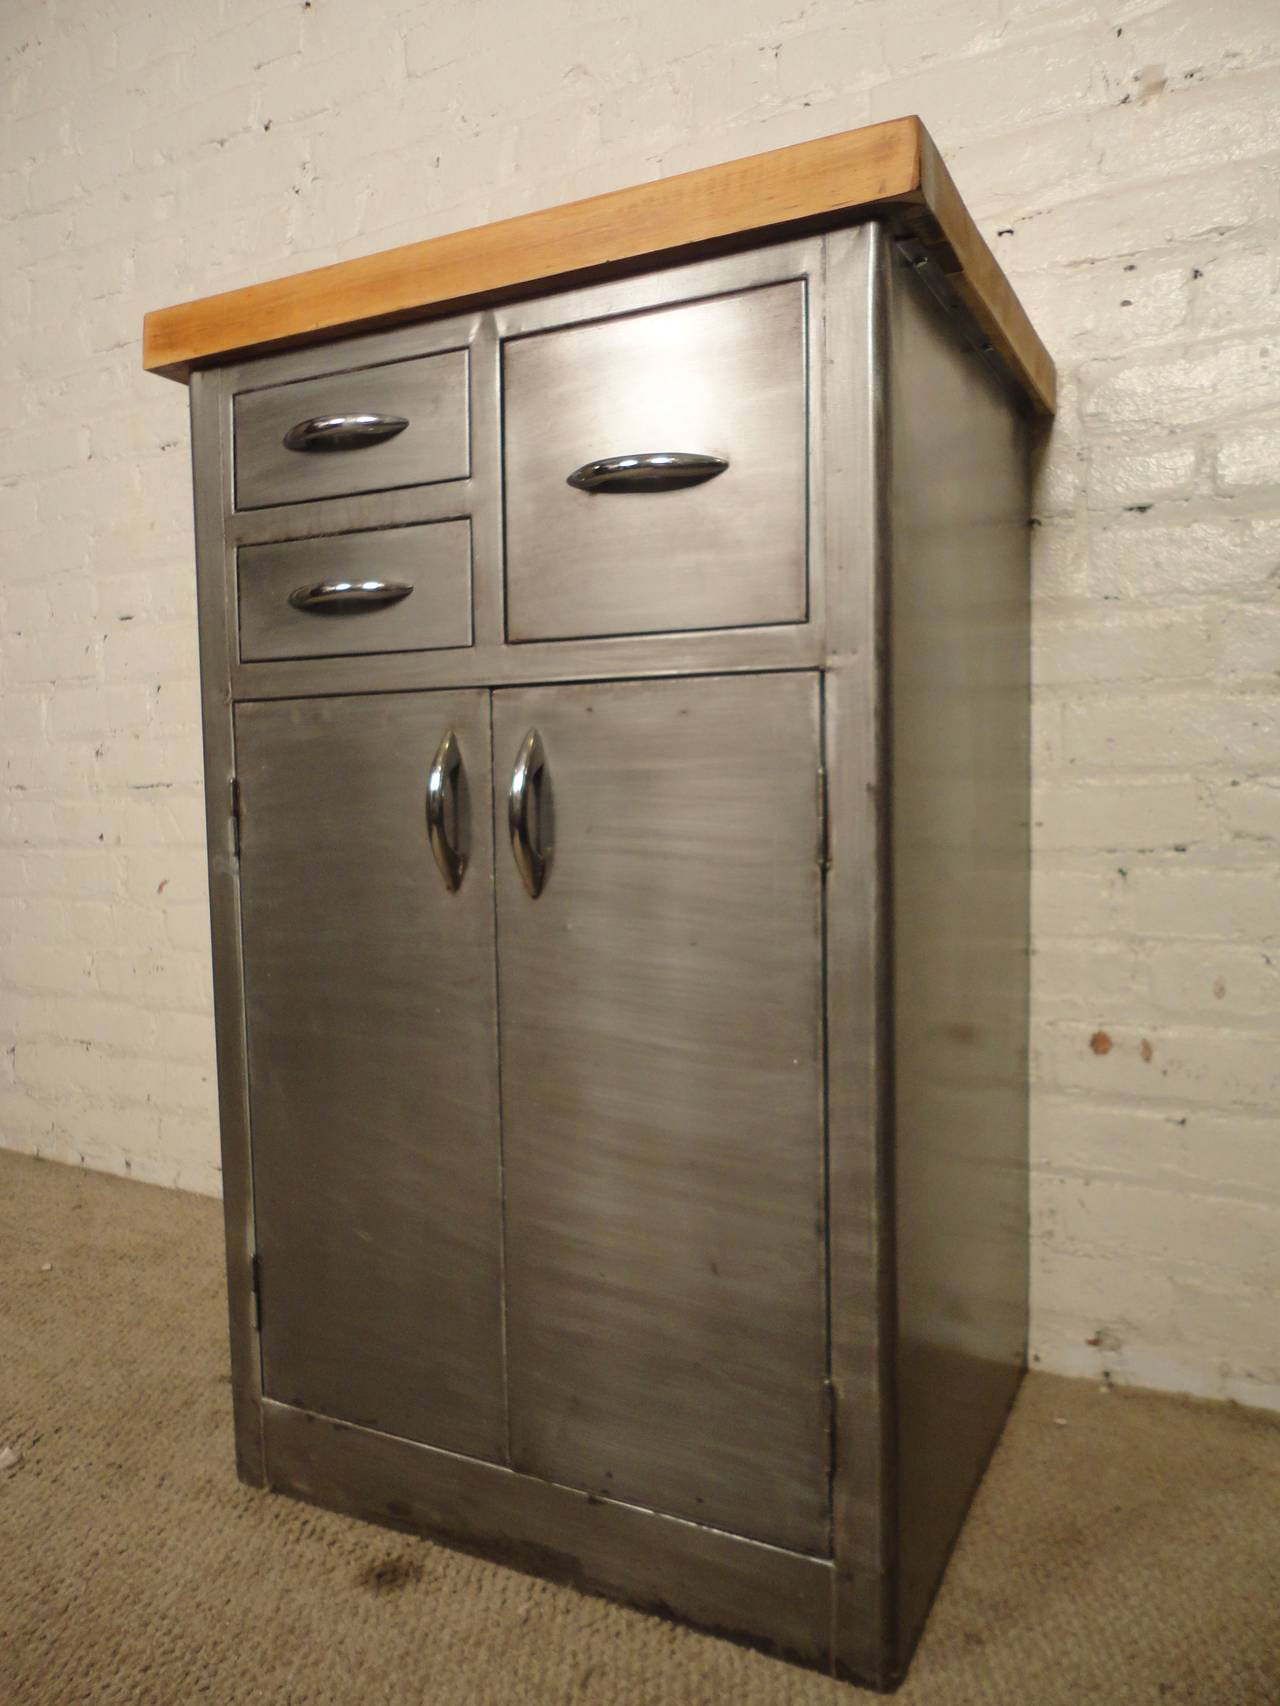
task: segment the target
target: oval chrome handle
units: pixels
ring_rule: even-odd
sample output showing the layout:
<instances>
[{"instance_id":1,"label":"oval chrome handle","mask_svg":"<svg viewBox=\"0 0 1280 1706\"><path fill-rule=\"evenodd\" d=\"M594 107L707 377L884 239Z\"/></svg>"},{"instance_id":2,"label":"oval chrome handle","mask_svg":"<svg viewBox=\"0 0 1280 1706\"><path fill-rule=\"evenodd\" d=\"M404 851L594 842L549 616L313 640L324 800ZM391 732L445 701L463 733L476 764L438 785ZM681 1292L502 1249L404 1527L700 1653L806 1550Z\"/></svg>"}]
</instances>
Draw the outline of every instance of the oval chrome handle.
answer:
<instances>
[{"instance_id":1,"label":"oval chrome handle","mask_svg":"<svg viewBox=\"0 0 1280 1706\"><path fill-rule=\"evenodd\" d=\"M536 729L530 729L520 746L512 772L508 797L508 822L514 861L530 898L537 898L544 887L552 855L551 814L546 758L541 739ZM538 822L536 840L532 824L531 801L537 810Z\"/></svg>"},{"instance_id":2,"label":"oval chrome handle","mask_svg":"<svg viewBox=\"0 0 1280 1706\"><path fill-rule=\"evenodd\" d=\"M302 453L347 451L370 447L396 436L409 426L408 418L374 413L357 413L311 418L298 422L287 431L282 442L287 449Z\"/></svg>"},{"instance_id":3,"label":"oval chrome handle","mask_svg":"<svg viewBox=\"0 0 1280 1706\"><path fill-rule=\"evenodd\" d=\"M429 773L426 794L426 817L429 839L433 855L449 892L457 892L468 864L464 843L466 836L466 795L460 748L454 731L450 729L443 738L437 750Z\"/></svg>"},{"instance_id":4,"label":"oval chrome handle","mask_svg":"<svg viewBox=\"0 0 1280 1706\"><path fill-rule=\"evenodd\" d=\"M340 614L384 607L408 597L414 591L411 584L375 580L357 581L341 581L335 580L299 587L289 594L288 603L295 608L313 613L331 613Z\"/></svg>"},{"instance_id":5,"label":"oval chrome handle","mask_svg":"<svg viewBox=\"0 0 1280 1706\"><path fill-rule=\"evenodd\" d=\"M567 484L587 492L635 493L674 490L705 482L724 472L730 466L727 458L700 453L657 452L620 455L585 463L568 476Z\"/></svg>"}]
</instances>

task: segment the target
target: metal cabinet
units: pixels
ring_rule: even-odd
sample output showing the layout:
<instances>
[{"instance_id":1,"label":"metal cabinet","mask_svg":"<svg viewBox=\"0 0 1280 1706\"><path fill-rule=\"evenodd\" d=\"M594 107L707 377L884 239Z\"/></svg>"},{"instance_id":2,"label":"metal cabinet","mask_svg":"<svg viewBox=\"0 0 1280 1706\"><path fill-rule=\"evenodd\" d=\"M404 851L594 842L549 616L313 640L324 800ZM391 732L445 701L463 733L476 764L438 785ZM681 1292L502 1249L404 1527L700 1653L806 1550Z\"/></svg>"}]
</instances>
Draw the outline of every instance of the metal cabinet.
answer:
<instances>
[{"instance_id":1,"label":"metal cabinet","mask_svg":"<svg viewBox=\"0 0 1280 1706\"><path fill-rule=\"evenodd\" d=\"M1020 1375L1025 1333L1025 991L1027 898L1027 421L1015 396L900 242L874 223L212 369L192 379L210 859L238 1459L246 1480L441 1537L881 1686L899 1676Z\"/></svg>"}]
</instances>

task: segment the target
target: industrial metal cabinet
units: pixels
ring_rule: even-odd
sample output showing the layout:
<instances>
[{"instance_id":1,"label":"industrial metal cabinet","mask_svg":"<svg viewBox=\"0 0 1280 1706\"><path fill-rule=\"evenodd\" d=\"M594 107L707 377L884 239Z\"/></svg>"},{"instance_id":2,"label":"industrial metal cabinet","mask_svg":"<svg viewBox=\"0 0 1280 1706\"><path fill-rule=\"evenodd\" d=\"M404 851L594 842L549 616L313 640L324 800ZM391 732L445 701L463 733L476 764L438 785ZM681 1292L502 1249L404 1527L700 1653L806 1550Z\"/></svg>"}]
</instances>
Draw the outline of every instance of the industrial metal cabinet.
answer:
<instances>
[{"instance_id":1,"label":"industrial metal cabinet","mask_svg":"<svg viewBox=\"0 0 1280 1706\"><path fill-rule=\"evenodd\" d=\"M445 316L191 373L210 864L238 1460L245 1480L442 1538L882 1687L899 1677L1023 1368L1026 1312L1027 408L922 248L886 217L561 290L525 290Z\"/></svg>"}]
</instances>

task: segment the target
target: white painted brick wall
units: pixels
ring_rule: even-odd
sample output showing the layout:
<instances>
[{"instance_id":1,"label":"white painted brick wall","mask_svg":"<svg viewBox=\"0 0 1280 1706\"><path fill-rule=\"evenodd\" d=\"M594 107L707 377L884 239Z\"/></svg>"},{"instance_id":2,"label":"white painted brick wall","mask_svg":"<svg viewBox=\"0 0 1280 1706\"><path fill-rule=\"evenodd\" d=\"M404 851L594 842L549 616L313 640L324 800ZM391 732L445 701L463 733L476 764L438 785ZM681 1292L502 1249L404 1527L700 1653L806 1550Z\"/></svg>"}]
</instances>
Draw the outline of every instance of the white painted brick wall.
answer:
<instances>
[{"instance_id":1,"label":"white painted brick wall","mask_svg":"<svg viewBox=\"0 0 1280 1706\"><path fill-rule=\"evenodd\" d=\"M1061 367L1064 399L1037 493L1034 1057L1035 1228L1034 1349L1041 1365L1280 1405L1280 1051L1280 743L1276 698L1280 613L1280 10L1269 0L769 0L531 1L281 0L100 0L96 6L10 0L0 9L0 395L0 681L4 718L0 875L0 1140L20 1148L207 1191L217 1184L185 393L138 370L143 309L912 110L923 115Z\"/></svg>"}]
</instances>

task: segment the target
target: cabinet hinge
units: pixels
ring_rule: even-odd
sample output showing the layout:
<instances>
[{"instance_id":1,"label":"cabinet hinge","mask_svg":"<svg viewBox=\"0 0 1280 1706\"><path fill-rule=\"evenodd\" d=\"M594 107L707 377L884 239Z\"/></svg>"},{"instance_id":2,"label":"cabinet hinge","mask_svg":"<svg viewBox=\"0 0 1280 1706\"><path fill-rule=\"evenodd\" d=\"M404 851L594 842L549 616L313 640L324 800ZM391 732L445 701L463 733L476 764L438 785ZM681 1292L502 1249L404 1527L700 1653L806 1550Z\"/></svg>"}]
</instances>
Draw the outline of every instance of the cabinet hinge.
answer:
<instances>
[{"instance_id":1,"label":"cabinet hinge","mask_svg":"<svg viewBox=\"0 0 1280 1706\"><path fill-rule=\"evenodd\" d=\"M238 857L241 850L241 817L242 809L240 784L238 778L232 778L230 785L230 816L233 854Z\"/></svg>"},{"instance_id":2,"label":"cabinet hinge","mask_svg":"<svg viewBox=\"0 0 1280 1706\"><path fill-rule=\"evenodd\" d=\"M263 1314L262 1301L261 1258L256 1251L250 1259L250 1281L253 1311L253 1323L255 1332L261 1335Z\"/></svg>"},{"instance_id":3,"label":"cabinet hinge","mask_svg":"<svg viewBox=\"0 0 1280 1706\"><path fill-rule=\"evenodd\" d=\"M818 829L817 861L820 869L825 872L830 868L829 821L827 773L825 767L819 767L816 780Z\"/></svg>"}]
</instances>

